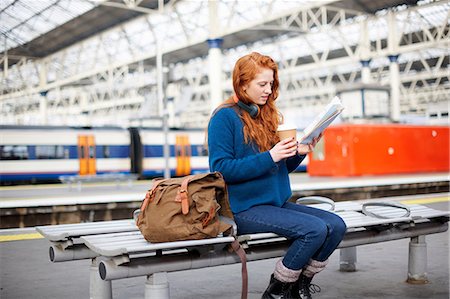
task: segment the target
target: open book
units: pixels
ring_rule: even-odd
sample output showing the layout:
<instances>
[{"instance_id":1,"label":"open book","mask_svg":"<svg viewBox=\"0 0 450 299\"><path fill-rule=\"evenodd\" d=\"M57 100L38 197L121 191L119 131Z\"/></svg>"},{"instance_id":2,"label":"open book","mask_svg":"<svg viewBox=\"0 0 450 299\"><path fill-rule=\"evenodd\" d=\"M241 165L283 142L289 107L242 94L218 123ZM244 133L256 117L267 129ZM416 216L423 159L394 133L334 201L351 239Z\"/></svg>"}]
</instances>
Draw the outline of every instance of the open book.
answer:
<instances>
[{"instance_id":1,"label":"open book","mask_svg":"<svg viewBox=\"0 0 450 299\"><path fill-rule=\"evenodd\" d=\"M300 143L304 144L308 144L312 142L313 138L318 136L329 126L342 111L344 108L339 98L336 95L332 100L318 116L313 120L311 124L306 127L303 131L303 136L299 139Z\"/></svg>"}]
</instances>

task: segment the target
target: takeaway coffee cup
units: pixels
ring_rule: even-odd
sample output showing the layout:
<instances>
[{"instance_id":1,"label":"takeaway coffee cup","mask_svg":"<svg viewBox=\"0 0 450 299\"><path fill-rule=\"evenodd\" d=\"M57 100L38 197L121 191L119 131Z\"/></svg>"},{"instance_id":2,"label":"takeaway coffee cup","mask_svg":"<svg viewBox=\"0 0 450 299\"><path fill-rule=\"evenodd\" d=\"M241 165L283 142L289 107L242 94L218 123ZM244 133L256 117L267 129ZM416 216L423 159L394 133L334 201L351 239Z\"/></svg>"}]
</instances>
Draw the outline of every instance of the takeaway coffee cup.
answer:
<instances>
[{"instance_id":1,"label":"takeaway coffee cup","mask_svg":"<svg viewBox=\"0 0 450 299\"><path fill-rule=\"evenodd\" d=\"M297 137L297 132L296 127L292 125L282 124L278 126L278 130L277 130L280 140L282 140L287 138L291 138L293 137L296 141Z\"/></svg>"}]
</instances>

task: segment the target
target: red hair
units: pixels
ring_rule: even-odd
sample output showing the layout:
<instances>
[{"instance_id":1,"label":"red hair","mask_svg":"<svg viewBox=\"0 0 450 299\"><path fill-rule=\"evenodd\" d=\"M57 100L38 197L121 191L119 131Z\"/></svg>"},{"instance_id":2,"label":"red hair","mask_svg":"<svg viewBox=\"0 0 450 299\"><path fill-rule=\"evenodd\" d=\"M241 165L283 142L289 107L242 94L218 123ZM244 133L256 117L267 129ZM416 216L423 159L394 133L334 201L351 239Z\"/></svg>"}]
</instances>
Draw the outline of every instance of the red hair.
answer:
<instances>
[{"instance_id":1,"label":"red hair","mask_svg":"<svg viewBox=\"0 0 450 299\"><path fill-rule=\"evenodd\" d=\"M240 117L244 124L244 141L249 144L251 140L256 144L261 152L269 150L280 140L277 134L277 130L278 124L282 121L282 117L276 108L275 101L278 96L279 83L278 74L278 68L273 59L267 56L254 52L239 58L235 65L232 78L234 91L239 100L247 104L253 104L253 102L244 90L244 86L246 86L264 69L269 69L273 71L273 76L274 80L271 93L265 105L260 106L260 113L256 118L252 118L248 113L241 113ZM235 105L232 96L220 106L226 106Z\"/></svg>"}]
</instances>

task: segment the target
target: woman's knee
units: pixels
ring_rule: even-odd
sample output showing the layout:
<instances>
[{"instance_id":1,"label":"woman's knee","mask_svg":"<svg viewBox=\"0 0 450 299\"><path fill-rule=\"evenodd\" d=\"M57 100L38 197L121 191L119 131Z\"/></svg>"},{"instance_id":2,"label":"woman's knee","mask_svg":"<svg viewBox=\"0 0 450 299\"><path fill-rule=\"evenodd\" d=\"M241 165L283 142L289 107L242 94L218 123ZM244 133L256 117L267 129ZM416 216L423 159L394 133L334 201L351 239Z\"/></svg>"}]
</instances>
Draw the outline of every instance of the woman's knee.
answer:
<instances>
[{"instance_id":1,"label":"woman's knee","mask_svg":"<svg viewBox=\"0 0 450 299\"><path fill-rule=\"evenodd\" d=\"M316 240L319 242L323 242L326 238L328 234L328 227L325 223L321 222L317 222L316 224L309 227L309 231L305 234L306 237L315 239Z\"/></svg>"},{"instance_id":2,"label":"woman's knee","mask_svg":"<svg viewBox=\"0 0 450 299\"><path fill-rule=\"evenodd\" d=\"M346 224L345 223L342 218L336 215L335 216L332 222L330 223L332 227L333 233L338 234L344 236L346 232L347 228Z\"/></svg>"}]
</instances>

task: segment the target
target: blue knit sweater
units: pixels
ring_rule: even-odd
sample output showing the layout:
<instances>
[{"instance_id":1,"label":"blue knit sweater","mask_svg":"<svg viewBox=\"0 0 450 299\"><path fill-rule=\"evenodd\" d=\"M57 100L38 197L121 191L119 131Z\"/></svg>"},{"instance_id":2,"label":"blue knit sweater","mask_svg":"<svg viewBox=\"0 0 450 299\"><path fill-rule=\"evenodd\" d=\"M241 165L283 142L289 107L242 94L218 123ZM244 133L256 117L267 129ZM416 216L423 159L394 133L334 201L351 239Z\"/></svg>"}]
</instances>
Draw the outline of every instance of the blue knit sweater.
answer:
<instances>
[{"instance_id":1,"label":"blue knit sweater","mask_svg":"<svg viewBox=\"0 0 450 299\"><path fill-rule=\"evenodd\" d=\"M303 155L298 155L275 163L272 159L269 151L260 152L254 143L247 144L244 142L243 127L243 123L236 111L232 107L227 107L219 110L214 114L209 123L208 130L209 164L211 171L217 171L222 173L227 184L228 188L231 209L234 213L238 213L254 206L267 204L277 206L281 206L292 196L288 173L296 169L301 162L306 157Z\"/></svg>"}]
</instances>

